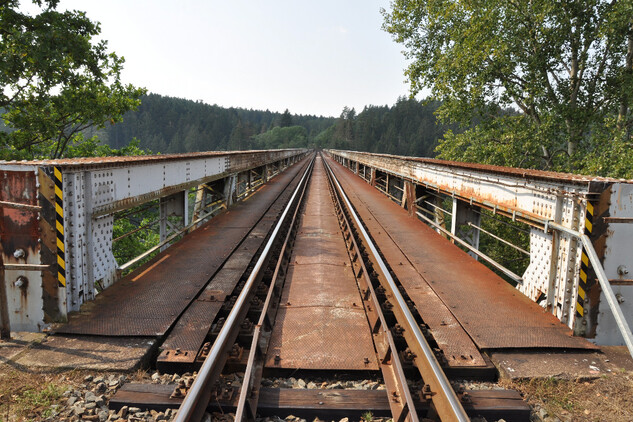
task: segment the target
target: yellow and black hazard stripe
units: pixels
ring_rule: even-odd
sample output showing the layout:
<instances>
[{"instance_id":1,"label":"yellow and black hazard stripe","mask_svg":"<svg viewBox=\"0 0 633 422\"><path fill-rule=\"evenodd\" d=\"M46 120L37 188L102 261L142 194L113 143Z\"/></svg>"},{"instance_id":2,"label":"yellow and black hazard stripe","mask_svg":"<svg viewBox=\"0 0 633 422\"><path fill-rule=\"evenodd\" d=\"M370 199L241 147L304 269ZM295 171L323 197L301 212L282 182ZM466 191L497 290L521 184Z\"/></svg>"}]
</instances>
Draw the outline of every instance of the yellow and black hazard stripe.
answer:
<instances>
[{"instance_id":1,"label":"yellow and black hazard stripe","mask_svg":"<svg viewBox=\"0 0 633 422\"><path fill-rule=\"evenodd\" d=\"M577 299L576 304L576 314L579 318L584 316L584 302L591 283L589 278L590 270L590 265L588 256L584 247L583 246L581 254L581 262L579 276L579 282ZM593 231L594 206L588 200L585 215L585 222L584 233L590 237Z\"/></svg>"},{"instance_id":2,"label":"yellow and black hazard stripe","mask_svg":"<svg viewBox=\"0 0 633 422\"><path fill-rule=\"evenodd\" d=\"M55 201L56 233L57 255L57 279L60 287L66 287L65 257L64 234L64 222L63 199L63 178L62 173L59 167L54 167L54 175L53 179L55 184Z\"/></svg>"}]
</instances>

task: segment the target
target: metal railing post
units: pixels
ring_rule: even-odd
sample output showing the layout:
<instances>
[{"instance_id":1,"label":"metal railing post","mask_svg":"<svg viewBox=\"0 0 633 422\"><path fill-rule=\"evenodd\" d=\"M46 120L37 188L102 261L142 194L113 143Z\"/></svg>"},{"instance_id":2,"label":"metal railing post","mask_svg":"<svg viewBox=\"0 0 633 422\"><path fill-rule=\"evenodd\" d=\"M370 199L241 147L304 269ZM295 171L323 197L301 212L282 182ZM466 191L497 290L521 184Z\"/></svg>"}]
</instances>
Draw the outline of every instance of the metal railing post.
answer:
<instances>
[{"instance_id":1,"label":"metal railing post","mask_svg":"<svg viewBox=\"0 0 633 422\"><path fill-rule=\"evenodd\" d=\"M633 358L633 334L620 307L617 299L615 295L597 254L588 236L577 231L568 228L556 223L550 222L549 227L566 233L579 238L582 242L592 266L597 276L600 285L605 295L609 307L612 312L618 327L623 337L630 354Z\"/></svg>"},{"instance_id":2,"label":"metal railing post","mask_svg":"<svg viewBox=\"0 0 633 422\"><path fill-rule=\"evenodd\" d=\"M10 325L8 307L8 301L6 291L6 285L4 263L0 254L0 339L6 339L10 338Z\"/></svg>"}]
</instances>

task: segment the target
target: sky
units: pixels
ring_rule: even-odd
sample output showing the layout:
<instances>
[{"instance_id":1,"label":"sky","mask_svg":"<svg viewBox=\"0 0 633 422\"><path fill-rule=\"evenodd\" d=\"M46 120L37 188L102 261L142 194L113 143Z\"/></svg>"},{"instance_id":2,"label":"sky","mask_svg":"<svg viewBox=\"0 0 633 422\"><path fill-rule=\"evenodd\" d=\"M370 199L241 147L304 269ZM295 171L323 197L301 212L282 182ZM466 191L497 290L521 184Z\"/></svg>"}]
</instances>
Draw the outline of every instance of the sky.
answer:
<instances>
[{"instance_id":1,"label":"sky","mask_svg":"<svg viewBox=\"0 0 633 422\"><path fill-rule=\"evenodd\" d=\"M150 0L62 0L57 9L84 10L88 17L101 23L102 38L108 40L109 49L126 59L122 74L124 82L147 88L150 92L225 106L277 111L289 109L291 113L339 116L344 106L361 111L365 105L393 105L399 96L409 95L404 73L406 62L401 52L402 46L394 42L389 34L381 30L383 19L379 8L389 8L389 0L321 0L317 1L285 0Z\"/></svg>"}]
</instances>

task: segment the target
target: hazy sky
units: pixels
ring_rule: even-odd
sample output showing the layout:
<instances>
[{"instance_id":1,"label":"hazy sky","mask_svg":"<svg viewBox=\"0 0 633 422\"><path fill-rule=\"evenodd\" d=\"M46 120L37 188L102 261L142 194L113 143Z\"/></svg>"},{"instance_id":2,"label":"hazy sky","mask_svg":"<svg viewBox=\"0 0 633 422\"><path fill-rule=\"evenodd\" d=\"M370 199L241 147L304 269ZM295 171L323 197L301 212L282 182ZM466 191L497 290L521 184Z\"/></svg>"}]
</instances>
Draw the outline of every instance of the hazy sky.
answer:
<instances>
[{"instance_id":1,"label":"hazy sky","mask_svg":"<svg viewBox=\"0 0 633 422\"><path fill-rule=\"evenodd\" d=\"M403 73L406 64L401 52L401 46L393 42L390 35L380 29L382 22L380 7L389 8L389 0L321 0L317 1L285 0L225 0L221 1L185 0L62 0L58 9L76 9L85 11L88 17L101 23L103 38L108 40L110 49L125 57L124 80L159 94L204 101L211 104L278 111L288 108L293 113L338 116L344 106L355 107L359 112L367 104L383 105L395 103L398 96L409 94Z\"/></svg>"}]
</instances>

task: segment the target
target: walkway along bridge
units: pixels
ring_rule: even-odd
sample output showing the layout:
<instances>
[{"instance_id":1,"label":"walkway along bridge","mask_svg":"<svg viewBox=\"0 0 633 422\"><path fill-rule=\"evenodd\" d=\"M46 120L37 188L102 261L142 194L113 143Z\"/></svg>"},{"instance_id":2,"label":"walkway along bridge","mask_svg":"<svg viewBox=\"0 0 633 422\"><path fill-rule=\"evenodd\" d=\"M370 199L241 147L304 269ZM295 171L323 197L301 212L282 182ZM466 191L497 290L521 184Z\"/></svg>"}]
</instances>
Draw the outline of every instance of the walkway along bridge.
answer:
<instances>
[{"instance_id":1,"label":"walkway along bridge","mask_svg":"<svg viewBox=\"0 0 633 422\"><path fill-rule=\"evenodd\" d=\"M444 374L487 374L492 367L485 352L492 350L592 350L597 345L627 345L632 352L633 282L629 273L633 265L633 181L336 150L315 154L307 150L276 150L135 157L112 157L30 162L0 162L0 236L3 282L0 292L3 332L54 330L58 335L150 340L159 370L200 369L201 376L186 390L203 392L204 400L184 398L181 414L199 415L195 403L208 403L211 387L228 361L244 359L246 378L236 404L240 418L251 419L271 398L262 389L259 408L247 389L256 386L264 368L280 370L380 370L392 398L385 404L394 416L416 421L416 408L433 408L442 420L463 420L466 414L455 397L437 392L451 389ZM113 244L152 225L160 226L160 243L124 264L114 259ZM480 236L489 236L529 256L529 266L519 275L479 251ZM529 234L529 249L513 245L482 227L486 217L513 224ZM157 219L113 239L113 222L156 205ZM421 402L410 392L404 375L408 366L419 369ZM169 394L166 402L178 405L183 399ZM371 335L361 335L368 322Z\"/></svg>"}]
</instances>

